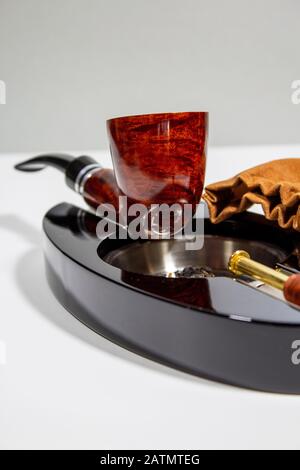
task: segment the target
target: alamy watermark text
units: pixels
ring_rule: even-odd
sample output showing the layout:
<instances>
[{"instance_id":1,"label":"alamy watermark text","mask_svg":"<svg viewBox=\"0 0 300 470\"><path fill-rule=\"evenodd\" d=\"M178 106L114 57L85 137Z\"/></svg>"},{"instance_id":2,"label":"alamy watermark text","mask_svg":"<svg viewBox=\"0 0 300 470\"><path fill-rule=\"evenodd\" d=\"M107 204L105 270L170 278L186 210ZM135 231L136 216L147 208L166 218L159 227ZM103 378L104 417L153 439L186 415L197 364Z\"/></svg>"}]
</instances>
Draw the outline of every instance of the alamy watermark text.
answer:
<instances>
[{"instance_id":1,"label":"alamy watermark text","mask_svg":"<svg viewBox=\"0 0 300 470\"><path fill-rule=\"evenodd\" d=\"M300 80L294 80L291 85L292 92L291 97L291 102L296 105L300 104Z\"/></svg>"},{"instance_id":2,"label":"alamy watermark text","mask_svg":"<svg viewBox=\"0 0 300 470\"><path fill-rule=\"evenodd\" d=\"M2 103L2 105L6 104L6 83L2 80L0 80L0 106Z\"/></svg>"}]
</instances>

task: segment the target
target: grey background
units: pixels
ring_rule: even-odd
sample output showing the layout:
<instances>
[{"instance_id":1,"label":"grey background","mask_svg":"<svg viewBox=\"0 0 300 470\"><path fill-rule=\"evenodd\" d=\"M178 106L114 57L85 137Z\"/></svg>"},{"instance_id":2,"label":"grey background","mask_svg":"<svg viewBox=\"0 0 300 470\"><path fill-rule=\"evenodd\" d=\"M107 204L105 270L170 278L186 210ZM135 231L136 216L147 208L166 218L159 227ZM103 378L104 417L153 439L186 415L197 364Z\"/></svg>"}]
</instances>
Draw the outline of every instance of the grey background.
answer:
<instances>
[{"instance_id":1,"label":"grey background","mask_svg":"<svg viewBox=\"0 0 300 470\"><path fill-rule=\"evenodd\" d=\"M296 0L61 0L0 0L0 79L7 83L7 104L0 106L0 151L39 151L73 149L99 149L107 147L105 119L117 115L186 110L210 110L210 145L219 145L300 143L300 106L291 104L291 82L300 78L300 2Z\"/></svg>"}]
</instances>

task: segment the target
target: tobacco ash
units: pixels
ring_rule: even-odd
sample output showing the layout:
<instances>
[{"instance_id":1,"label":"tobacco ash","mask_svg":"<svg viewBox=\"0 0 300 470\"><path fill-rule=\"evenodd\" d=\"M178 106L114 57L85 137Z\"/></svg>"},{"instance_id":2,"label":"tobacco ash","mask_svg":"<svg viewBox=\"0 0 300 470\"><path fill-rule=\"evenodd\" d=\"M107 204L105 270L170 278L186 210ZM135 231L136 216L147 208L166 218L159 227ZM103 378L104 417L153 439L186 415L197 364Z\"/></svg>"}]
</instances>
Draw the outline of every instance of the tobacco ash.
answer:
<instances>
[{"instance_id":1,"label":"tobacco ash","mask_svg":"<svg viewBox=\"0 0 300 470\"><path fill-rule=\"evenodd\" d=\"M206 268L199 266L196 267L190 266L185 267L185 268L170 272L164 273L165 276L169 278L211 278L216 276L213 273L209 268Z\"/></svg>"}]
</instances>

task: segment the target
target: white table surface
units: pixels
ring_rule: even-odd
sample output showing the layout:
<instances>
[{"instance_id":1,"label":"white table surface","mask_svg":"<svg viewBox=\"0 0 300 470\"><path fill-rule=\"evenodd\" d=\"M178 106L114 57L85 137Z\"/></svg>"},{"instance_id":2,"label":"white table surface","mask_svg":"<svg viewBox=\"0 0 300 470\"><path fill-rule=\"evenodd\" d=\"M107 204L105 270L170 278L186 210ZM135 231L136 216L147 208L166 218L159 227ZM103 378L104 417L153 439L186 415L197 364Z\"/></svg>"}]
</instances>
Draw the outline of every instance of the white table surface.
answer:
<instances>
[{"instance_id":1,"label":"white table surface","mask_svg":"<svg viewBox=\"0 0 300 470\"><path fill-rule=\"evenodd\" d=\"M13 171L13 164L30 155L1 155L0 157L0 283L1 287L0 328L0 448L52 448L145 449L276 448L300 448L300 396L284 396L244 390L196 378L150 361L124 350L99 336L73 318L55 299L48 286L45 278L41 245L41 221L46 210L63 200L81 205L81 198L65 186L62 174L50 168L34 175ZM241 170L274 158L289 156L300 157L300 147L275 147L209 148L206 183L232 176ZM96 157L104 164L111 164L108 153L86 152L74 154L88 153Z\"/></svg>"}]
</instances>

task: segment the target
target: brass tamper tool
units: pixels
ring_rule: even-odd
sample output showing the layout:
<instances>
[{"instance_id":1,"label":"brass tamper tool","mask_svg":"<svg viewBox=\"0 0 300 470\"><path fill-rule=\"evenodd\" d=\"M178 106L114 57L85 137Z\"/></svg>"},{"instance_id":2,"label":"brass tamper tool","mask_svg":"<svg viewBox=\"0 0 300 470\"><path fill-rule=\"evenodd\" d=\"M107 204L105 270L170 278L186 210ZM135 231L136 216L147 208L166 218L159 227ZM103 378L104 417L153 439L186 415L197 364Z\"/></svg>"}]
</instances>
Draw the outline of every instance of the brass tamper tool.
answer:
<instances>
[{"instance_id":1,"label":"brass tamper tool","mask_svg":"<svg viewBox=\"0 0 300 470\"><path fill-rule=\"evenodd\" d=\"M249 253L242 250L238 250L231 255L228 265L228 268L234 275L239 276L244 275L249 276L273 287L282 290L286 300L300 306L300 274L294 274L290 276L251 259Z\"/></svg>"}]
</instances>

